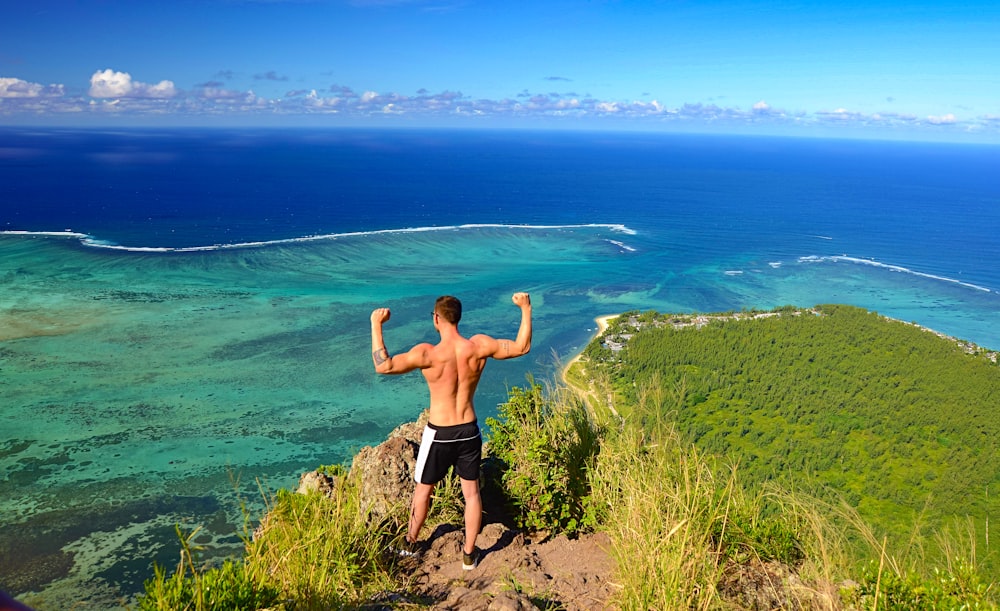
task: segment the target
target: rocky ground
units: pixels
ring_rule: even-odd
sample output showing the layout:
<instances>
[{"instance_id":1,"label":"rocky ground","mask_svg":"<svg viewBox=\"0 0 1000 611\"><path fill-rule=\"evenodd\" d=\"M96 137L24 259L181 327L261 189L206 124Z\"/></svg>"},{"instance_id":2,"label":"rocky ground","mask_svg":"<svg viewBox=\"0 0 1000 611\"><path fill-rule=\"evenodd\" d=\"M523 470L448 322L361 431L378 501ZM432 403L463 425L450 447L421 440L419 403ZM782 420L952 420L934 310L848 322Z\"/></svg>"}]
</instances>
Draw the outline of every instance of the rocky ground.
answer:
<instances>
[{"instance_id":1,"label":"rocky ground","mask_svg":"<svg viewBox=\"0 0 1000 611\"><path fill-rule=\"evenodd\" d=\"M576 611L617 609L615 596L619 588L614 581L614 563L608 553L610 545L607 537L599 532L573 540L560 536L551 539L533 538L494 521L484 527L477 543L484 553L478 567L470 571L462 570L461 547L463 533L457 525L437 525L422 545L422 551L415 557L403 559L401 569L411 582L405 591L388 594L374 605L373 609L406 608L408 603L416 607L444 610L513 611L535 609ZM835 587L818 590L802 583L788 567L775 562L730 565L719 584L721 598L729 609L759 611L784 609L813 610L841 609Z\"/></svg>"},{"instance_id":2,"label":"rocky ground","mask_svg":"<svg viewBox=\"0 0 1000 611\"><path fill-rule=\"evenodd\" d=\"M613 564L608 555L608 541L602 534L588 535L572 541L563 536L547 540L534 540L499 523L491 523L484 527L477 543L483 553L478 568L463 571L461 559L462 531L456 526L442 525L433 530L421 553L402 561L403 572L412 581L409 591L395 597L435 609L489 610L558 609L575 610L615 608L611 600L617 589L611 580Z\"/></svg>"}]
</instances>

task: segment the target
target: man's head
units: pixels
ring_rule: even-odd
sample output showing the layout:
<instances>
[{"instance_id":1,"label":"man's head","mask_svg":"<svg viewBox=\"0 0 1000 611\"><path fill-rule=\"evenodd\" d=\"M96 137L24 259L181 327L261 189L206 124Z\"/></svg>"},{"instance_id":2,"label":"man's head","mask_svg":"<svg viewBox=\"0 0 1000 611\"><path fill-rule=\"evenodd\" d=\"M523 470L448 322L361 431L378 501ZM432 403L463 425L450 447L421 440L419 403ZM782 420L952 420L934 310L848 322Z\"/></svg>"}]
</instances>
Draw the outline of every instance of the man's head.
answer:
<instances>
[{"instance_id":1,"label":"man's head","mask_svg":"<svg viewBox=\"0 0 1000 611\"><path fill-rule=\"evenodd\" d=\"M436 301L434 311L439 317L452 324L457 325L461 319L462 311L462 306L460 301L455 296L440 296Z\"/></svg>"}]
</instances>

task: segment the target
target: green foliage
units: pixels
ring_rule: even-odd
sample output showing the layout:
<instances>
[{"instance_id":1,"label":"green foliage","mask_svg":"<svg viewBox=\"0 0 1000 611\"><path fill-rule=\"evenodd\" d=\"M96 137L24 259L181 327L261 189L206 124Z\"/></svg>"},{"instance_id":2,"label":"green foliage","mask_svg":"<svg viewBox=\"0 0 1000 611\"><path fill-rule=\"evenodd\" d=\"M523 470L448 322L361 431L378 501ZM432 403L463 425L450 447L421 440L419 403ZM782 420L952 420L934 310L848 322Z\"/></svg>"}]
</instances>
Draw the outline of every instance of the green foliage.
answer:
<instances>
[{"instance_id":1,"label":"green foliage","mask_svg":"<svg viewBox=\"0 0 1000 611\"><path fill-rule=\"evenodd\" d=\"M185 538L179 526L175 526L181 545L181 559L175 572L168 576L166 570L158 564L154 566L154 577L145 582L145 594L138 599L139 609L143 611L209 610L220 609L255 609L266 608L278 602L280 594L275 587L258 582L248 572L244 562L227 559L220 567L196 568L198 547L192 545L192 541L199 529L193 531Z\"/></svg>"},{"instance_id":2,"label":"green foliage","mask_svg":"<svg viewBox=\"0 0 1000 611\"><path fill-rule=\"evenodd\" d=\"M646 385L629 415L608 431L603 441L596 468L590 473L594 506L600 508L600 527L612 540L611 552L621 568L615 579L622 587L618 602L622 609L707 609L720 607L718 586L728 566L777 560L797 568L805 558L803 541L812 537L799 526L807 520L797 518L802 507L783 507L772 494L747 493L738 477L738 470L699 452L694 446L681 440L666 416L684 396L652 385Z\"/></svg>"},{"instance_id":3,"label":"green foliage","mask_svg":"<svg viewBox=\"0 0 1000 611\"><path fill-rule=\"evenodd\" d=\"M621 428L613 429L607 437L592 475L593 504L600 509L601 529L607 532L612 544L609 551L619 567L615 580L622 585L617 605L623 609L706 609L718 602L715 586L721 575L719 547L713 540L710 525L724 520L728 503L726 481L719 481L709 464L701 458L693 447L681 445L674 434L655 435L627 422Z\"/></svg>"},{"instance_id":4,"label":"green foliage","mask_svg":"<svg viewBox=\"0 0 1000 611\"><path fill-rule=\"evenodd\" d=\"M530 530L571 535L594 528L595 520L589 501L589 485L587 473L599 449L600 433L582 403L574 398L561 404L555 404L545 398L539 385L533 384L530 389L512 388L507 402L499 407L499 418L488 418L486 423L492 432L489 442L489 453L502 463L501 486L516 509L519 525Z\"/></svg>"},{"instance_id":5,"label":"green foliage","mask_svg":"<svg viewBox=\"0 0 1000 611\"><path fill-rule=\"evenodd\" d=\"M753 560L768 561L775 560L791 566L796 566L805 558L797 531L783 515L767 515L762 504L754 503L741 505L713 522L710 528L713 540L726 558L739 562L745 562Z\"/></svg>"},{"instance_id":6,"label":"green foliage","mask_svg":"<svg viewBox=\"0 0 1000 611\"><path fill-rule=\"evenodd\" d=\"M958 562L949 570L935 569L931 578L923 579L913 573L901 574L881 569L879 563L872 561L863 570L860 583L856 590L848 594L848 599L862 609L878 609L886 611L935 611L945 609L975 610L980 609L996 609L997 605L990 597L990 588L983 583L978 572L968 563Z\"/></svg>"},{"instance_id":7,"label":"green foliage","mask_svg":"<svg viewBox=\"0 0 1000 611\"><path fill-rule=\"evenodd\" d=\"M428 518L439 522L464 525L464 517L465 505L459 477L452 467L443 480L435 486L432 496L432 501Z\"/></svg>"}]
</instances>

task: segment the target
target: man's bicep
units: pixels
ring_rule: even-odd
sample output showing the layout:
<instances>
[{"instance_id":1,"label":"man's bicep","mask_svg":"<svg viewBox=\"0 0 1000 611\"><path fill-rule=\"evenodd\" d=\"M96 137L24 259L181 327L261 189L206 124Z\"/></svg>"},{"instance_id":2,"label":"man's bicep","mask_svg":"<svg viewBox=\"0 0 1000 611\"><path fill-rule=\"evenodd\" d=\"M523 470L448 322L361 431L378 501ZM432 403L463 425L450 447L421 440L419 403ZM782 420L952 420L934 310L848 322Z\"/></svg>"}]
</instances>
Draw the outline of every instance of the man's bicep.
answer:
<instances>
[{"instance_id":1,"label":"man's bicep","mask_svg":"<svg viewBox=\"0 0 1000 611\"><path fill-rule=\"evenodd\" d=\"M515 343L511 340L503 339L496 339L486 335L479 335L475 337L476 342L480 347L479 354L483 357L490 357L500 360L517 356Z\"/></svg>"},{"instance_id":2,"label":"man's bicep","mask_svg":"<svg viewBox=\"0 0 1000 611\"><path fill-rule=\"evenodd\" d=\"M424 345L419 345L412 348L407 352L395 355L390 358L391 366L390 373L406 373L418 369L429 367L429 359L427 347Z\"/></svg>"}]
</instances>

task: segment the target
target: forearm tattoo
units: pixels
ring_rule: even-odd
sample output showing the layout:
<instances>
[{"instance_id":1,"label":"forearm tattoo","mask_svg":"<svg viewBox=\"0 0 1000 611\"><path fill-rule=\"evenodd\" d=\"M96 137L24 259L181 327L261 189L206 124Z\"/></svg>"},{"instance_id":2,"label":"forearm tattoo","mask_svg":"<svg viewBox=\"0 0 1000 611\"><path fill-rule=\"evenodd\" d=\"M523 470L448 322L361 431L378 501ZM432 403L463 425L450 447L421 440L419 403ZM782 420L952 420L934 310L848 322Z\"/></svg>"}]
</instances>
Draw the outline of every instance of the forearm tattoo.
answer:
<instances>
[{"instance_id":1,"label":"forearm tattoo","mask_svg":"<svg viewBox=\"0 0 1000 611\"><path fill-rule=\"evenodd\" d=\"M387 352L386 348L382 347L372 353L373 359L376 365L380 365L388 360L389 356Z\"/></svg>"},{"instance_id":2,"label":"forearm tattoo","mask_svg":"<svg viewBox=\"0 0 1000 611\"><path fill-rule=\"evenodd\" d=\"M506 340L502 340L504 341L501 341L501 346L503 347L504 353L504 354L509 356L510 352L510 342Z\"/></svg>"}]
</instances>

